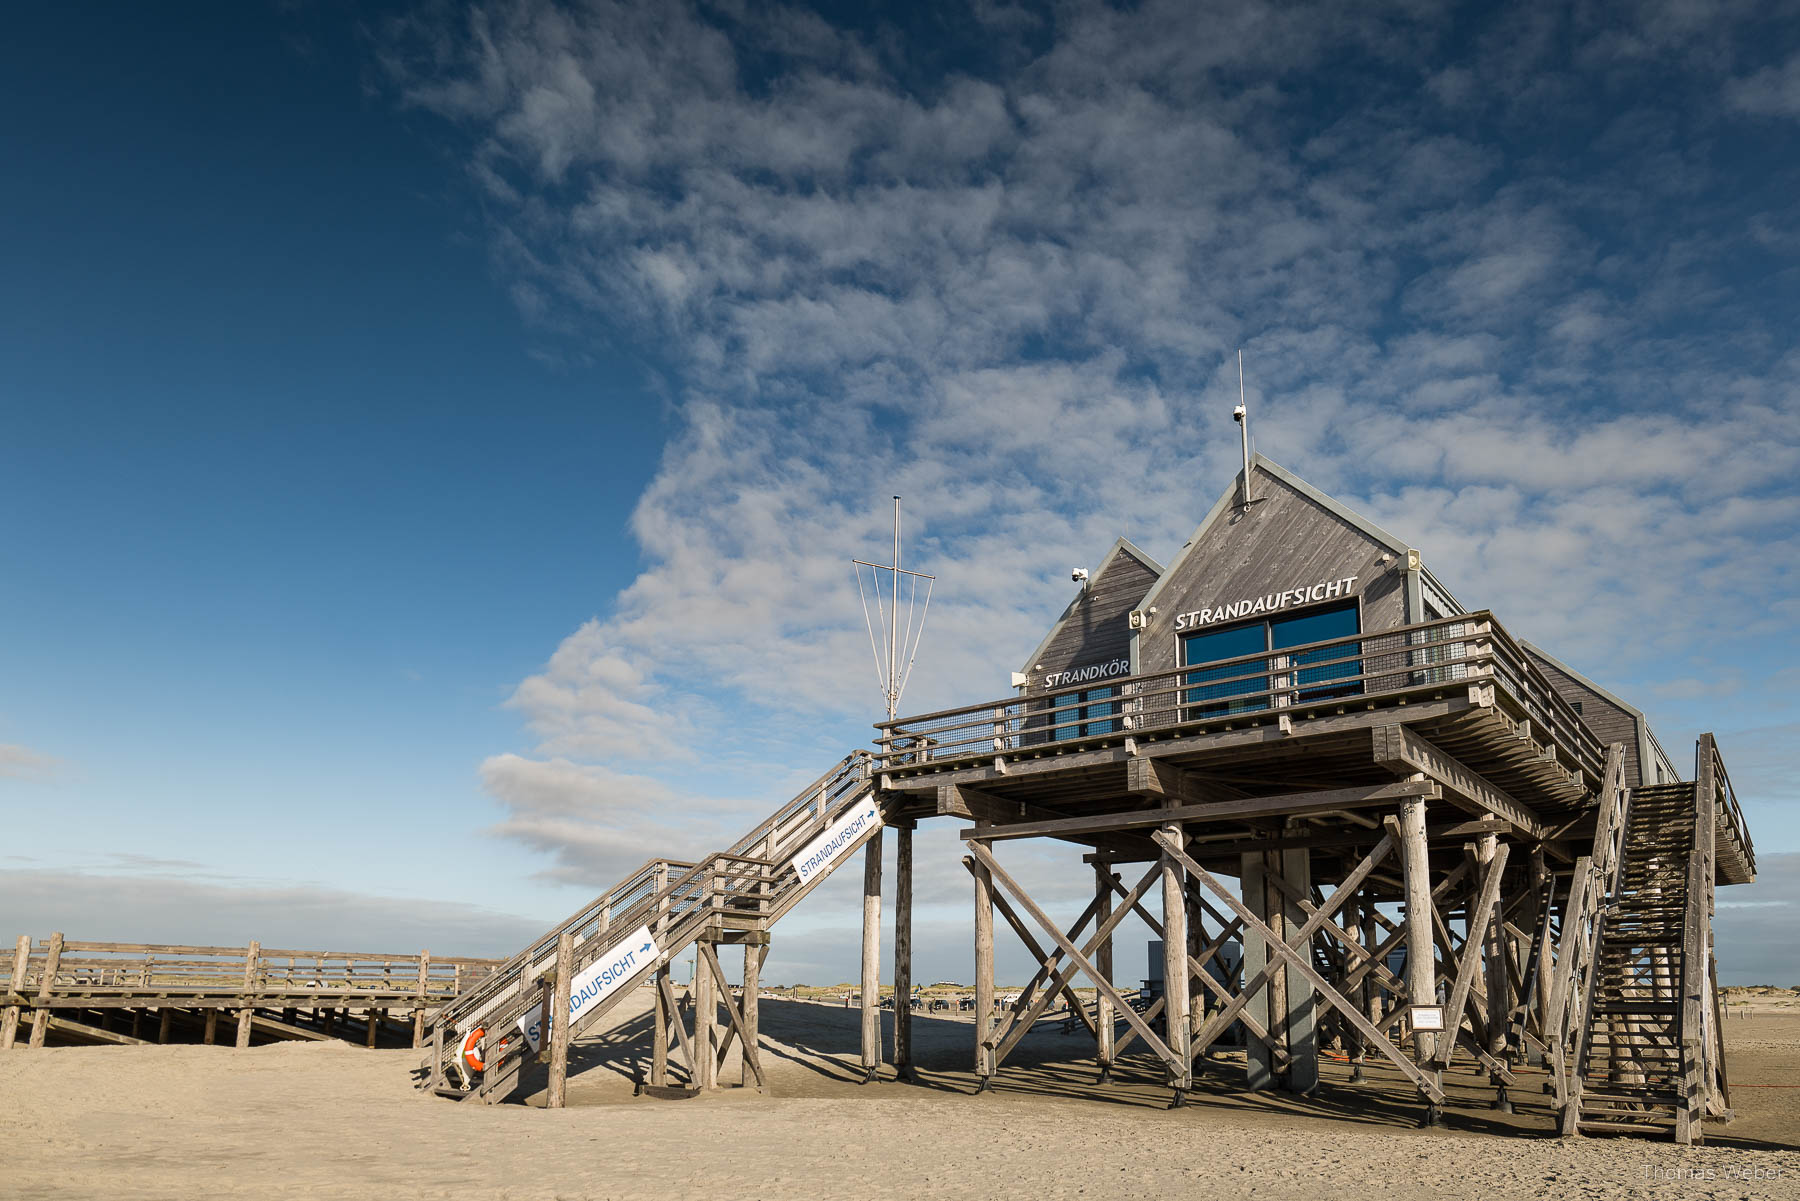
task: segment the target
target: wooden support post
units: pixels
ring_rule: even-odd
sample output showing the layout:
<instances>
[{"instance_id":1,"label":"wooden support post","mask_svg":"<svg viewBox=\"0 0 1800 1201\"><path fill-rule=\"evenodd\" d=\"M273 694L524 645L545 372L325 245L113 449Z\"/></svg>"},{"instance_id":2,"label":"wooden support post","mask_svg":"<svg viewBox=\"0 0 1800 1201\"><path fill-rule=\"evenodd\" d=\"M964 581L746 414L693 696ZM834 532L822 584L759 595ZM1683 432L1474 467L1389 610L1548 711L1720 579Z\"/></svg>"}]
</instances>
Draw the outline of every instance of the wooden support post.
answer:
<instances>
[{"instance_id":1,"label":"wooden support post","mask_svg":"<svg viewBox=\"0 0 1800 1201\"><path fill-rule=\"evenodd\" d=\"M1182 867L1173 855L1165 851L1161 863L1164 975L1166 1043L1176 1062L1172 1067L1170 1084L1174 1091L1171 1107L1181 1107L1192 1084L1189 1013L1189 988L1186 890ZM1160 833L1178 848L1185 844L1185 834L1178 821L1161 826Z\"/></svg>"},{"instance_id":2,"label":"wooden support post","mask_svg":"<svg viewBox=\"0 0 1800 1201\"><path fill-rule=\"evenodd\" d=\"M692 984L694 1004L693 1086L704 1090L717 1088L716 1060L714 1051L716 1044L717 1002L713 979L702 962L701 943L695 945L695 971Z\"/></svg>"},{"instance_id":3,"label":"wooden support post","mask_svg":"<svg viewBox=\"0 0 1800 1201\"><path fill-rule=\"evenodd\" d=\"M1437 1005L1435 970L1436 957L1433 930L1433 903L1427 838L1425 802L1421 797L1401 801L1396 829L1402 857L1407 955L1407 984L1410 1004L1415 1007ZM1436 1043L1432 1033L1414 1030L1415 1058L1423 1066L1434 1058ZM1439 1125L1443 1122L1439 1105L1430 1102L1425 1119L1426 1125Z\"/></svg>"},{"instance_id":4,"label":"wooden support post","mask_svg":"<svg viewBox=\"0 0 1800 1201\"><path fill-rule=\"evenodd\" d=\"M989 1091L996 1066L994 1052L988 1041L994 1020L994 913L991 872L983 859L977 857L972 868L974 882L975 1032L975 1073L978 1078L977 1091ZM978 829L987 826L988 822L978 821Z\"/></svg>"},{"instance_id":5,"label":"wooden support post","mask_svg":"<svg viewBox=\"0 0 1800 1201\"><path fill-rule=\"evenodd\" d=\"M217 1008L210 1008L205 1011L203 1044L210 1046L216 1044L217 1031L219 1012Z\"/></svg>"},{"instance_id":6,"label":"wooden support post","mask_svg":"<svg viewBox=\"0 0 1800 1201\"><path fill-rule=\"evenodd\" d=\"M32 940L29 935L21 935L17 940L10 978L9 993L16 997L22 995L28 969ZM21 1013L20 1006L8 1005L0 1019L0 1051L12 1049L15 1043Z\"/></svg>"},{"instance_id":7,"label":"wooden support post","mask_svg":"<svg viewBox=\"0 0 1800 1201\"><path fill-rule=\"evenodd\" d=\"M912 1059L912 919L913 897L913 826L909 823L896 823L896 877L895 881L894 948L895 958L893 1060L897 1080L915 1081Z\"/></svg>"},{"instance_id":8,"label":"wooden support post","mask_svg":"<svg viewBox=\"0 0 1800 1201\"><path fill-rule=\"evenodd\" d=\"M169 1041L174 1014L173 1010L165 1006L160 1008L159 1030L157 1040L158 1044L165 1044Z\"/></svg>"},{"instance_id":9,"label":"wooden support post","mask_svg":"<svg viewBox=\"0 0 1800 1201\"><path fill-rule=\"evenodd\" d=\"M1269 989L1255 985L1256 990L1243 1006L1247 1017L1272 1035L1269 1042L1253 1039L1246 1040L1246 1087L1252 1091L1267 1091L1276 1085L1276 1050L1280 1037L1280 1015L1273 1004ZM1263 852L1242 855L1240 859L1240 881L1243 905L1259 920L1268 922L1271 916L1269 909L1270 889L1266 880L1271 855ZM1268 942L1253 930L1246 929L1242 935L1244 989L1249 990L1255 982L1279 970Z\"/></svg>"},{"instance_id":10,"label":"wooden support post","mask_svg":"<svg viewBox=\"0 0 1800 1201\"><path fill-rule=\"evenodd\" d=\"M1115 1050L1115 1020L1111 998L1104 990L1096 988L1096 1054L1100 1083L1109 1081L1112 1074ZM1096 876L1096 921L1104 929L1112 912L1112 869L1110 863L1100 859L1094 865ZM1113 977L1113 937L1109 932L1096 949L1094 960L1097 970L1110 982Z\"/></svg>"},{"instance_id":11,"label":"wooden support post","mask_svg":"<svg viewBox=\"0 0 1800 1201\"><path fill-rule=\"evenodd\" d=\"M1294 1095L1309 1096L1317 1092L1320 1084L1316 998L1309 979L1283 965L1271 979L1278 1008L1277 1016L1285 1036L1283 1046L1287 1054L1286 1086ZM1291 931L1304 928L1307 916L1295 899L1311 893L1311 853L1305 848L1279 850L1273 856L1288 887L1284 895L1271 897L1271 908L1283 915L1282 925L1273 928L1286 939ZM1310 954L1310 946L1302 951Z\"/></svg>"},{"instance_id":12,"label":"wooden support post","mask_svg":"<svg viewBox=\"0 0 1800 1201\"><path fill-rule=\"evenodd\" d=\"M381 1011L373 1007L369 1007L365 1012L365 1048L374 1049L377 1044Z\"/></svg>"},{"instance_id":13,"label":"wooden support post","mask_svg":"<svg viewBox=\"0 0 1800 1201\"><path fill-rule=\"evenodd\" d=\"M418 1003L413 1012L414 1023L413 1046L416 1049L423 1047L426 1009L430 1002L429 985L430 953L428 949L422 949L419 957L418 980Z\"/></svg>"},{"instance_id":14,"label":"wooden support post","mask_svg":"<svg viewBox=\"0 0 1800 1201\"><path fill-rule=\"evenodd\" d=\"M252 1002L238 1011L235 1045L239 1050L250 1046L250 1036L255 1007L254 1003L260 966L260 941L253 940L247 946L242 985L246 1000Z\"/></svg>"},{"instance_id":15,"label":"wooden support post","mask_svg":"<svg viewBox=\"0 0 1800 1201\"><path fill-rule=\"evenodd\" d=\"M861 1064L864 1074L863 1084L876 1080L882 1060L882 1039L879 988L879 969L883 832L878 827L865 844L861 980Z\"/></svg>"},{"instance_id":16,"label":"wooden support post","mask_svg":"<svg viewBox=\"0 0 1800 1201\"><path fill-rule=\"evenodd\" d=\"M1360 910L1360 948L1369 956L1377 955L1379 942L1374 893L1366 888L1362 894ZM1378 988L1372 970L1363 974L1356 999L1371 1023L1380 1017L1381 1009ZM1366 1038L1358 1032L1355 1036L1356 1054L1352 1070L1351 1083L1362 1083L1366 1077L1364 1065L1371 1049Z\"/></svg>"},{"instance_id":17,"label":"wooden support post","mask_svg":"<svg viewBox=\"0 0 1800 1201\"><path fill-rule=\"evenodd\" d=\"M1485 1017L1488 1037L1487 1052L1497 1060L1508 1055L1508 1032L1512 1007L1511 981L1505 959L1507 947L1505 926L1502 918L1504 893L1497 890L1504 881L1504 870L1502 866L1491 912L1483 917L1486 925L1482 946L1487 1005ZM1476 859L1485 871L1496 859L1498 840L1495 834L1486 834L1477 841ZM1497 1092L1493 1107L1502 1112L1513 1112L1504 1082L1494 1079ZM1476 921L1476 915L1470 914L1471 927Z\"/></svg>"},{"instance_id":18,"label":"wooden support post","mask_svg":"<svg viewBox=\"0 0 1800 1201\"><path fill-rule=\"evenodd\" d=\"M48 945L37 994L37 1006L34 1010L28 1044L32 1049L44 1046L50 1015L49 1002L54 990L54 978L59 968L64 939L62 932L54 932Z\"/></svg>"},{"instance_id":19,"label":"wooden support post","mask_svg":"<svg viewBox=\"0 0 1800 1201\"><path fill-rule=\"evenodd\" d=\"M741 1087L749 1086L754 1076L752 1065L753 1051L759 1048L759 1011L760 969L769 952L767 941L760 944L746 943L743 948L744 954L742 981L743 985L741 1006L743 1037L747 1049L741 1057L739 1083Z\"/></svg>"},{"instance_id":20,"label":"wooden support post","mask_svg":"<svg viewBox=\"0 0 1800 1201\"><path fill-rule=\"evenodd\" d=\"M677 1016L668 1000L670 993L668 965L657 966L654 973L655 989L653 1008L652 1056L650 1084L660 1087L667 1085L667 1076L669 1041L669 1022Z\"/></svg>"},{"instance_id":21,"label":"wooden support post","mask_svg":"<svg viewBox=\"0 0 1800 1201\"><path fill-rule=\"evenodd\" d=\"M573 931L565 928L558 937L555 977L548 1034L550 1049L546 1102L547 1108L563 1108L566 1104L568 1056L572 1032L569 1014L572 990L574 946Z\"/></svg>"}]
</instances>

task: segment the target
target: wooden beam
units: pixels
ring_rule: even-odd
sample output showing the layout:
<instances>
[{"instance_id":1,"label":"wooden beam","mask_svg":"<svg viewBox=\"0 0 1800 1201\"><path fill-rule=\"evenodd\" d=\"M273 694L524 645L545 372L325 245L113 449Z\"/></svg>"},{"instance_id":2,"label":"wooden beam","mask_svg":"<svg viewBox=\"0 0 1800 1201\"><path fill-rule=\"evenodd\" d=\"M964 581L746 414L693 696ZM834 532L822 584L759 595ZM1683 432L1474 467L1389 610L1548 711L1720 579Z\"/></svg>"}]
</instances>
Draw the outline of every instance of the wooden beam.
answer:
<instances>
[{"instance_id":1,"label":"wooden beam","mask_svg":"<svg viewBox=\"0 0 1800 1201\"><path fill-rule=\"evenodd\" d=\"M1483 960L1487 931L1499 893L1502 876L1510 848L1501 843L1494 849L1493 856L1487 863L1475 911L1468 919L1468 930L1445 1014L1444 1028L1447 1033L1437 1051L1436 1060L1441 1067L1448 1067L1455 1045L1456 1032L1460 1029L1476 973Z\"/></svg>"},{"instance_id":2,"label":"wooden beam","mask_svg":"<svg viewBox=\"0 0 1800 1201\"><path fill-rule=\"evenodd\" d=\"M898 827L896 834L894 941L894 1012L893 1061L897 1077L903 1080L913 1080L911 1023L913 872L913 827L909 823ZM750 1004L748 997L748 977L746 987L746 1005ZM750 1023L754 1032L754 1019Z\"/></svg>"},{"instance_id":3,"label":"wooden beam","mask_svg":"<svg viewBox=\"0 0 1800 1201\"><path fill-rule=\"evenodd\" d=\"M1192 804L1207 804L1243 798L1243 793L1223 788L1185 769L1160 759L1138 758L1127 762L1127 791L1138 795Z\"/></svg>"},{"instance_id":4,"label":"wooden beam","mask_svg":"<svg viewBox=\"0 0 1800 1201\"><path fill-rule=\"evenodd\" d=\"M1364 785L1342 789L1293 793L1199 805L1187 805L1166 809L1146 809L1094 816L989 826L960 832L965 841L985 841L1032 837L1059 837L1117 831L1150 829L1164 824L1293 815L1343 808L1385 805L1406 798L1437 799L1443 791L1435 781L1409 780L1380 785Z\"/></svg>"},{"instance_id":5,"label":"wooden beam","mask_svg":"<svg viewBox=\"0 0 1800 1201\"><path fill-rule=\"evenodd\" d=\"M1404 725L1376 726L1372 732L1374 760L1403 776L1421 773L1443 786L1445 799L1481 818L1491 815L1507 822L1522 836L1535 842L1544 837L1544 826L1526 807L1470 769Z\"/></svg>"},{"instance_id":6,"label":"wooden beam","mask_svg":"<svg viewBox=\"0 0 1800 1201\"><path fill-rule=\"evenodd\" d=\"M562 1108L566 1106L568 1059L572 1022L569 1017L572 993L574 942L572 929L565 928L559 936L556 955L555 975L551 1004L551 1020L540 1036L549 1039L549 1057L546 1108Z\"/></svg>"},{"instance_id":7,"label":"wooden beam","mask_svg":"<svg viewBox=\"0 0 1800 1201\"><path fill-rule=\"evenodd\" d=\"M1077 967L1089 976L1099 990L1110 994L1121 1014L1172 1071L1179 1071L1173 1052L1148 1026L1110 982L1102 978L1088 957L1073 944L998 863L989 848L976 841L969 841L967 845L973 855L995 880L1021 904L1045 932L1060 946L1073 962L1070 971ZM1139 897L1161 873L1159 868L1147 874L1137 890ZM1111 920L1116 924L1129 911L1123 908L1115 911ZM1100 936L1098 932L1090 941L1090 947L1097 944ZM1102 932L1110 934L1112 930L1102 927Z\"/></svg>"},{"instance_id":8,"label":"wooden beam","mask_svg":"<svg viewBox=\"0 0 1800 1201\"><path fill-rule=\"evenodd\" d=\"M865 846L861 978L861 1065L865 1074L865 1082L872 1081L879 1071L883 1052L879 1001L880 923L883 856L883 831L878 827L868 838Z\"/></svg>"},{"instance_id":9,"label":"wooden beam","mask_svg":"<svg viewBox=\"0 0 1800 1201\"><path fill-rule=\"evenodd\" d=\"M705 966L715 983L723 1000L728 1020L740 1043L743 1057L754 1075L759 1089L766 1089L766 1084L754 1038L748 1034L738 1007L732 1004L729 985L712 943L702 941L696 945L705 962Z\"/></svg>"},{"instance_id":10,"label":"wooden beam","mask_svg":"<svg viewBox=\"0 0 1800 1201\"><path fill-rule=\"evenodd\" d=\"M1159 831L1152 836L1203 885L1220 897L1244 922L1246 928L1255 931L1265 939L1271 951L1287 960L1291 969L1299 972L1327 1002L1340 1010L1358 1031L1374 1041L1434 1104L1443 1104L1444 1095L1440 1086L1403 1055L1358 1011L1356 1006L1342 996L1323 979L1305 956L1300 955L1251 912L1210 873L1193 861Z\"/></svg>"}]
</instances>

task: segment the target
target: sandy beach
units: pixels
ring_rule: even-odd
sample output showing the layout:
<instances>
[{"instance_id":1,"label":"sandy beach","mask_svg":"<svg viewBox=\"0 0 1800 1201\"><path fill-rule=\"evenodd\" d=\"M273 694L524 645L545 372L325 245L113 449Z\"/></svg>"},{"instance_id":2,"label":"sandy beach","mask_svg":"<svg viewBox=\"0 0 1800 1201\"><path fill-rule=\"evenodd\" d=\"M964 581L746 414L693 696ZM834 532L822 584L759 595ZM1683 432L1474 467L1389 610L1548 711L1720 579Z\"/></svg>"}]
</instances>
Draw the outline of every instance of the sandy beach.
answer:
<instances>
[{"instance_id":1,"label":"sandy beach","mask_svg":"<svg viewBox=\"0 0 1800 1201\"><path fill-rule=\"evenodd\" d=\"M1115 1084L1097 1085L1085 1040L1042 1022L1008 1064L994 1093L973 1095L967 1018L915 1017L921 1083L856 1084L857 1011L766 997L762 1003L767 1094L739 1087L681 1101L634 1097L631 1072L648 1054L645 1006L630 1004L605 1034L584 1040L573 1057L568 1109L541 1110L541 1080L524 1104L483 1107L438 1099L413 1089L416 1052L288 1043L242 1050L197 1046L53 1048L0 1055L0 1093L9 1132L3 1193L13 1198L630 1198L710 1195L735 1198L1248 1197L1384 1196L1402 1201L1430 1197L1800 1197L1800 1017L1767 1011L1727 1022L1736 1122L1708 1127L1705 1147L1613 1138L1554 1139L1542 1073L1522 1070L1512 1116L1489 1109L1490 1088L1464 1067L1447 1079L1453 1103L1446 1130L1417 1130L1419 1107L1389 1069L1373 1068L1369 1083L1349 1085L1347 1064L1332 1060L1317 1098L1246 1094L1229 1055L1214 1063L1193 1105L1174 1112L1149 1059L1127 1060ZM721 1079L739 1079L735 1055Z\"/></svg>"}]
</instances>

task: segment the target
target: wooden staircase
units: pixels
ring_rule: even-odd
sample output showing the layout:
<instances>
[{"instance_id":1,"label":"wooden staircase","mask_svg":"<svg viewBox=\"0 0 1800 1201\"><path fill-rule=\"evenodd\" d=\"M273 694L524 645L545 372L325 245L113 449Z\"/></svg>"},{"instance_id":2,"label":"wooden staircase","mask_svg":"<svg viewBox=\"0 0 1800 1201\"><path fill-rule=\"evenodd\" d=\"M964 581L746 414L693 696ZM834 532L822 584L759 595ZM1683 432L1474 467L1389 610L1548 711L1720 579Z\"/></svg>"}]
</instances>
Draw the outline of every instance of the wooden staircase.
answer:
<instances>
[{"instance_id":1,"label":"wooden staircase","mask_svg":"<svg viewBox=\"0 0 1800 1201\"><path fill-rule=\"evenodd\" d=\"M1679 1143L1701 1142L1701 1122L1707 1117L1730 1119L1729 1098L1716 997L1716 969L1710 937L1719 825L1736 821L1735 805L1709 734L1700 740L1698 780L1632 788L1617 815L1623 832L1611 855L1597 846L1595 860L1603 866L1588 886L1597 899L1583 933L1586 943L1568 1009L1574 1044L1562 1083L1563 1133L1669 1134Z\"/></svg>"},{"instance_id":2,"label":"wooden staircase","mask_svg":"<svg viewBox=\"0 0 1800 1201\"><path fill-rule=\"evenodd\" d=\"M492 1104L515 1092L531 1053L518 1023L536 1012L549 1016L551 985L564 939L570 944L570 975L622 946L637 930L648 929L660 954L602 1001L587 1008L571 1026L571 1036L586 1030L632 991L652 968L665 979L668 962L693 943L763 942L767 932L879 827L864 829L831 864L802 879L793 867L794 856L832 823L871 798L873 785L868 752L853 752L761 822L729 849L693 863L653 858L432 1015L430 1043L420 1086L452 1098L472 1097ZM483 1030L478 1049L486 1069L472 1072L463 1064L462 1039L473 1029Z\"/></svg>"},{"instance_id":3,"label":"wooden staircase","mask_svg":"<svg viewBox=\"0 0 1800 1201\"><path fill-rule=\"evenodd\" d=\"M1577 1129L1582 1132L1670 1133L1687 1107L1685 1045L1680 987L1685 976L1688 864L1695 833L1694 784L1679 783L1633 790L1629 803L1621 869L1600 915L1598 948L1573 1065L1579 1079Z\"/></svg>"}]
</instances>

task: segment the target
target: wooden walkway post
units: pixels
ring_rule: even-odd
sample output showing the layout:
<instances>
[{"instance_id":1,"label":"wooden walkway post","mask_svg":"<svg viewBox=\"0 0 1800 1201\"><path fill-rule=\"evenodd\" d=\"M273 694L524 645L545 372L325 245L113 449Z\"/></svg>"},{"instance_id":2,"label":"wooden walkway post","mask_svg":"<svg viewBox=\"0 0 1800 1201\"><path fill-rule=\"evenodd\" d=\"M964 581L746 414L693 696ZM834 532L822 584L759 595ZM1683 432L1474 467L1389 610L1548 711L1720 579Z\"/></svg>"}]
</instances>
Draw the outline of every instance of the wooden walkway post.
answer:
<instances>
[{"instance_id":1,"label":"wooden walkway post","mask_svg":"<svg viewBox=\"0 0 1800 1201\"><path fill-rule=\"evenodd\" d=\"M861 1065L864 1071L864 1084L876 1079L882 1059L882 1047L879 986L879 967L883 831L878 827L865 844L861 985Z\"/></svg>"},{"instance_id":2,"label":"wooden walkway post","mask_svg":"<svg viewBox=\"0 0 1800 1201\"><path fill-rule=\"evenodd\" d=\"M242 987L246 999L253 1001L260 967L260 941L253 940L247 945ZM251 1004L238 1011L235 1046L240 1049L249 1047L255 1005Z\"/></svg>"},{"instance_id":3,"label":"wooden walkway post","mask_svg":"<svg viewBox=\"0 0 1800 1201\"><path fill-rule=\"evenodd\" d=\"M418 981L419 1000L413 1014L414 1020L413 1047L417 1050L423 1046L426 1009L429 1004L429 982L430 954L428 949L422 949L419 958Z\"/></svg>"},{"instance_id":4,"label":"wooden walkway post","mask_svg":"<svg viewBox=\"0 0 1800 1201\"><path fill-rule=\"evenodd\" d=\"M1426 807L1423 798L1409 798L1400 802L1397 829L1402 858L1405 910L1407 986L1409 1004L1414 1007L1437 1006L1435 971L1436 954L1433 927L1433 901L1426 829ZM1423 1067L1435 1057L1437 1045L1434 1033L1414 1029L1415 1059ZM1425 1124L1438 1126L1442 1122L1440 1107L1428 1101ZM1455 1020L1446 1015L1446 1025Z\"/></svg>"},{"instance_id":5,"label":"wooden walkway post","mask_svg":"<svg viewBox=\"0 0 1800 1201\"><path fill-rule=\"evenodd\" d=\"M993 887L991 871L978 856L973 868L975 910L974 918L975 988L975 1072L978 1078L977 1092L991 1089L995 1066L994 1050L988 1043L994 1020L994 927ZM989 821L977 820L977 829L990 825Z\"/></svg>"},{"instance_id":6,"label":"wooden walkway post","mask_svg":"<svg viewBox=\"0 0 1800 1201\"><path fill-rule=\"evenodd\" d=\"M55 932L50 939L36 997L38 1004L33 1014L29 1043L30 1048L38 1048L44 1045L50 1017L49 1002L54 989L54 978L59 967L64 941L63 932Z\"/></svg>"},{"instance_id":7,"label":"wooden walkway post","mask_svg":"<svg viewBox=\"0 0 1800 1201\"><path fill-rule=\"evenodd\" d=\"M745 942L742 981L741 1020L743 1028L743 1041L748 1049L740 1057L740 1087L749 1087L754 1077L751 1052L758 1046L759 1023L760 968L768 953L767 933L761 935L761 942Z\"/></svg>"},{"instance_id":8,"label":"wooden walkway post","mask_svg":"<svg viewBox=\"0 0 1800 1201\"><path fill-rule=\"evenodd\" d=\"M1115 1019L1112 1000L1104 989L1096 988L1096 1056L1101 1084L1110 1081L1113 1068L1115 1041ZM1112 864L1099 858L1094 865L1096 876L1096 902L1095 919L1100 929L1105 929L1113 908ZM1108 981L1113 980L1113 938L1110 931L1096 949L1094 960L1097 970Z\"/></svg>"},{"instance_id":9,"label":"wooden walkway post","mask_svg":"<svg viewBox=\"0 0 1800 1201\"><path fill-rule=\"evenodd\" d=\"M666 999L672 993L669 984L669 967L665 962L654 971L655 991L653 1006L653 1019L652 1058L650 1084L661 1087L667 1084L669 1041L669 1024L674 1015Z\"/></svg>"},{"instance_id":10,"label":"wooden walkway post","mask_svg":"<svg viewBox=\"0 0 1800 1201\"><path fill-rule=\"evenodd\" d=\"M717 1036L717 1002L713 978L703 962L701 941L695 943L695 971L692 987L694 1003L694 1042L693 1085L703 1091L717 1088L717 1065L715 1051Z\"/></svg>"},{"instance_id":11,"label":"wooden walkway post","mask_svg":"<svg viewBox=\"0 0 1800 1201\"><path fill-rule=\"evenodd\" d=\"M27 974L32 940L30 935L20 935L17 941L8 990L14 997L21 997ZM10 1004L5 1008L4 1015L0 1017L0 1050L11 1050L15 1044L21 1009L17 1004Z\"/></svg>"},{"instance_id":12,"label":"wooden walkway post","mask_svg":"<svg viewBox=\"0 0 1800 1201\"><path fill-rule=\"evenodd\" d=\"M897 823L894 935L894 952L895 958L893 1060L897 1079L910 1082L916 1079L912 1064L912 918L913 896L913 822Z\"/></svg>"},{"instance_id":13,"label":"wooden walkway post","mask_svg":"<svg viewBox=\"0 0 1800 1201\"><path fill-rule=\"evenodd\" d=\"M561 1108L565 1107L569 1047L572 1034L569 1012L572 989L573 931L566 929L559 935L549 1031L550 1049L546 1103L547 1108Z\"/></svg>"},{"instance_id":14,"label":"wooden walkway post","mask_svg":"<svg viewBox=\"0 0 1800 1201\"><path fill-rule=\"evenodd\" d=\"M1166 1043L1177 1063L1171 1066L1172 1108L1181 1106L1192 1083L1189 1016L1190 1010L1186 893L1182 866L1166 849L1161 857L1162 902ZM1179 823L1170 822L1159 831L1177 846L1185 845L1184 831Z\"/></svg>"}]
</instances>

